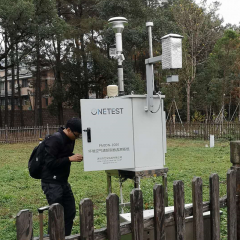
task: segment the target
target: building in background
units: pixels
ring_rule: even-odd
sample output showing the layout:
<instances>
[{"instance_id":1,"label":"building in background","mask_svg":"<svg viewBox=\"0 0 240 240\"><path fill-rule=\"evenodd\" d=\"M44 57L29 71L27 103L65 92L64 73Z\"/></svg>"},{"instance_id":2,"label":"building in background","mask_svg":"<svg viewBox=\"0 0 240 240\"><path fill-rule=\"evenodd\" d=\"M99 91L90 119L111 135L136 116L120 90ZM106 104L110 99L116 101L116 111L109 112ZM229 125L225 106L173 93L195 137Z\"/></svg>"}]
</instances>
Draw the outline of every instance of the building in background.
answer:
<instances>
[{"instance_id":1,"label":"building in background","mask_svg":"<svg viewBox=\"0 0 240 240\"><path fill-rule=\"evenodd\" d=\"M34 104L35 97L34 99L35 85L35 78L33 72L28 69L24 67L20 67L19 80L20 85L23 110L34 110L35 102ZM46 68L41 70L41 79L42 85L41 83L42 99L42 108L44 109L48 107L51 103L52 99L49 94L49 88L53 85L54 79L55 81L53 70ZM5 70L0 70L0 106L2 110L4 110L5 102ZM12 86L12 74L11 70L8 70L7 84L8 88L8 106L10 110L11 108ZM20 107L20 104L18 91L17 76L15 70L15 77L14 84L15 92L14 96L15 100L15 108L17 111Z\"/></svg>"}]
</instances>

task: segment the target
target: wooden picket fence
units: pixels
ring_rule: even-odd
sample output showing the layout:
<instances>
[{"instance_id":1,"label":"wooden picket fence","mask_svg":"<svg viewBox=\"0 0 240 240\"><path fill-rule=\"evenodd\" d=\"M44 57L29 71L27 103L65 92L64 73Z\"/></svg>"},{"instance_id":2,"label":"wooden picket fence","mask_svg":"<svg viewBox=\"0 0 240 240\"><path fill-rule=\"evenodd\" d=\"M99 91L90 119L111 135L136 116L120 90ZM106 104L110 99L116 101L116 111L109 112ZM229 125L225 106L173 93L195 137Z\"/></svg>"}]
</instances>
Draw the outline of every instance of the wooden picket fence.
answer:
<instances>
[{"instance_id":1,"label":"wooden picket fence","mask_svg":"<svg viewBox=\"0 0 240 240\"><path fill-rule=\"evenodd\" d=\"M201 139L208 140L210 136L210 135L214 135L216 140L217 139L238 140L240 140L240 123L238 122L226 122L222 123L206 122L208 123L202 122L199 123L195 122L188 123L184 122L183 123L177 122L175 123L171 122L167 122L166 127L166 132L168 137L175 138L180 138Z\"/></svg>"},{"instance_id":2,"label":"wooden picket fence","mask_svg":"<svg viewBox=\"0 0 240 240\"><path fill-rule=\"evenodd\" d=\"M178 123L168 122L166 125L166 129L167 137L174 138L183 138L200 139L209 140L210 135L214 135L215 139L240 140L240 123L236 122L225 122L222 124L218 123L210 123L212 122L204 123ZM37 141L41 138L43 138L48 134L52 134L57 131L60 126L50 126L47 124L46 126L18 127L9 127L5 126L4 128L0 128L0 143L9 143L28 142L32 142Z\"/></svg>"},{"instance_id":3,"label":"wooden picket fence","mask_svg":"<svg viewBox=\"0 0 240 240\"><path fill-rule=\"evenodd\" d=\"M154 203L154 217L147 219L143 219L143 202L142 191L139 189L133 189L130 195L131 213L131 222L120 223L119 214L119 197L115 194L109 194L106 200L106 205L107 227L99 230L94 230L94 211L93 202L89 199L84 199L79 203L80 225L80 234L65 237L63 207L59 204L54 204L49 207L49 230L50 238L44 238L45 240L49 239L54 240L62 240L66 239L71 240L119 240L124 235L132 233L132 240L144 240L144 230L154 229L154 240L173 240L171 239L166 239L166 233L165 229L167 225L174 222L175 226L175 239L180 240L185 239L185 218L193 215L193 231L194 239L199 240L204 240L204 235L203 212L211 211L210 215L211 221L211 239L216 240L220 240L220 208L227 207L228 240L237 240L237 216L236 193L236 176L237 172L234 169L227 172L227 195L219 200L219 178L217 174L210 175L210 202L203 202L202 195L202 180L198 177L194 177L192 181L192 206L185 208L184 195L184 185L182 181L175 181L173 185L174 201L174 212L165 214L164 197L164 189L162 185L155 185L153 189ZM32 213L28 210L22 210L17 215L16 225L17 231L17 240L21 240L40 239L32 237L33 231Z\"/></svg>"},{"instance_id":4,"label":"wooden picket fence","mask_svg":"<svg viewBox=\"0 0 240 240\"><path fill-rule=\"evenodd\" d=\"M240 123L236 122L224 122L223 124L211 123L212 122L204 123L178 123L168 122L166 125L166 129L167 137L174 138L183 138L200 139L209 140L210 135L214 135L215 139L240 140ZM57 131L60 126L50 126L47 124L46 126L18 127L9 127L5 126L4 128L0 128L0 143L10 143L27 142L31 142L38 141L39 138L43 138L48 134L52 134Z\"/></svg>"},{"instance_id":5,"label":"wooden picket fence","mask_svg":"<svg viewBox=\"0 0 240 240\"><path fill-rule=\"evenodd\" d=\"M32 142L39 141L40 138L45 138L46 135L52 134L58 130L60 126L55 125L53 126L49 126L48 124L46 126L42 126L22 127L9 127L5 126L5 128L0 128L0 143L11 143L28 142Z\"/></svg>"}]
</instances>

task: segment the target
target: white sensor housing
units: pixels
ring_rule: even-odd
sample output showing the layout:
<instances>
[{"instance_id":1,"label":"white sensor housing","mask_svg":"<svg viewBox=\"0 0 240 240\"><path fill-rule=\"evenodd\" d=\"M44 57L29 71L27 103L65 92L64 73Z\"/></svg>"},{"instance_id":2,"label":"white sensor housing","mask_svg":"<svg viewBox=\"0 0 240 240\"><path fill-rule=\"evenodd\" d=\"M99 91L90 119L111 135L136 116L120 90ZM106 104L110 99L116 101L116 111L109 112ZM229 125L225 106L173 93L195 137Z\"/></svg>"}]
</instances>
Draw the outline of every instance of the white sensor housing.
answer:
<instances>
[{"instance_id":1,"label":"white sensor housing","mask_svg":"<svg viewBox=\"0 0 240 240\"><path fill-rule=\"evenodd\" d=\"M169 34L161 38L162 40L162 69L177 69L182 68L182 36L177 34Z\"/></svg>"}]
</instances>

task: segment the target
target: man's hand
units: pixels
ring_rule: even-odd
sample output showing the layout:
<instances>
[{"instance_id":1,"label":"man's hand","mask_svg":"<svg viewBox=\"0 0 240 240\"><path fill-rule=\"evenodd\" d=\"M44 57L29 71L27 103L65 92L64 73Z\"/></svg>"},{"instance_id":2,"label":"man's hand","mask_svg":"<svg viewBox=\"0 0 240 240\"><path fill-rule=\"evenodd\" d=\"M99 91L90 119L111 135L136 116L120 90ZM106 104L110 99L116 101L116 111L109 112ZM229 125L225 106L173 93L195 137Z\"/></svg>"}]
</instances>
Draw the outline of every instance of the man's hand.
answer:
<instances>
[{"instance_id":1,"label":"man's hand","mask_svg":"<svg viewBox=\"0 0 240 240\"><path fill-rule=\"evenodd\" d=\"M83 156L80 154L76 154L70 157L69 158L70 161L73 162L79 162L83 161Z\"/></svg>"}]
</instances>

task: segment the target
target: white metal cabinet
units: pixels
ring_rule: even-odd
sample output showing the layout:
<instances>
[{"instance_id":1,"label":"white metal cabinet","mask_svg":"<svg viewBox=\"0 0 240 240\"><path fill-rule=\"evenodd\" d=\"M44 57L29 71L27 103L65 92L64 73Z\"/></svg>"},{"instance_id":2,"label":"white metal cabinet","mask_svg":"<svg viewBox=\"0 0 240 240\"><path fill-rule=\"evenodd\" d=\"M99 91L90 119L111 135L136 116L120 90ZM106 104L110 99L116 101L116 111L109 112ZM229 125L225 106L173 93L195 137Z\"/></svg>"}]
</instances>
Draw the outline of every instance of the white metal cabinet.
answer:
<instances>
[{"instance_id":1,"label":"white metal cabinet","mask_svg":"<svg viewBox=\"0 0 240 240\"><path fill-rule=\"evenodd\" d=\"M161 100L157 95L153 99L154 111L158 111L154 113L143 111L146 104L146 96L140 95L130 95L121 97L108 99L82 99L81 102L83 151L84 159L84 171L90 171L119 169L123 169L131 171L135 171L159 169L164 167L166 148L166 130L165 113L163 110L163 100L164 96L161 96ZM91 142L88 141L88 136L87 129L91 129Z\"/></svg>"}]
</instances>

